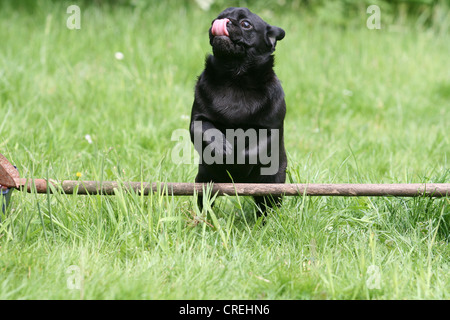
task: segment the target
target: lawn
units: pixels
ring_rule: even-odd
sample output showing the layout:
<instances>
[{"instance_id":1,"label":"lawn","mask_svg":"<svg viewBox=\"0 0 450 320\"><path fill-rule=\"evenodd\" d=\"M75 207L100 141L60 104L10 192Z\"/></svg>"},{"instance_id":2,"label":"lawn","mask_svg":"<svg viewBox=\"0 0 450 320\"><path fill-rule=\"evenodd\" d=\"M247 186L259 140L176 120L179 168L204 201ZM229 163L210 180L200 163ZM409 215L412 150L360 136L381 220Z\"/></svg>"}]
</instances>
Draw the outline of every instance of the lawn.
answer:
<instances>
[{"instance_id":1,"label":"lawn","mask_svg":"<svg viewBox=\"0 0 450 320\"><path fill-rule=\"evenodd\" d=\"M116 196L40 195L14 191L10 206L0 221L0 299L450 299L450 198L288 197L280 208L270 212L264 224L257 217L251 198L220 197L207 217L198 211L194 197L144 196L117 191ZM16 165L22 177L59 179L193 182L197 169L193 160L188 164L172 161L176 142L171 138L175 130L187 130L196 79L203 69L205 55L211 52L207 31L220 9L203 10L193 2L160 1L145 5L96 6L81 2L81 29L68 29L66 7L77 2L36 2L35 6L17 6L0 4L0 152ZM289 183L397 183L450 182L449 158L450 88L448 24L438 28L420 23L420 17L382 19L386 16L381 5L381 29L367 29L365 10L346 16L343 23L324 14L297 7L274 11L260 6L252 9L271 24L284 28L287 36L277 44L275 69L286 93L287 111L285 130Z\"/></svg>"}]
</instances>

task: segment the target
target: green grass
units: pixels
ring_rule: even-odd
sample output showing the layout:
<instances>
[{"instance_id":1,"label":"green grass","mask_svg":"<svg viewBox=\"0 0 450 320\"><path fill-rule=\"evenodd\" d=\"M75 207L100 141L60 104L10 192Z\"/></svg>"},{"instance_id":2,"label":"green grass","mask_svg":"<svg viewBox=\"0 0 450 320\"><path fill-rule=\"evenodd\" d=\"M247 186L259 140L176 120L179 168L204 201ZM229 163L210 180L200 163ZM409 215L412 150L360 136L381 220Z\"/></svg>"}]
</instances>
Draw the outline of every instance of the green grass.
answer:
<instances>
[{"instance_id":1,"label":"green grass","mask_svg":"<svg viewBox=\"0 0 450 320\"><path fill-rule=\"evenodd\" d=\"M11 206L0 223L0 299L450 299L450 246L450 199L287 197L282 207L270 213L265 224L256 218L250 198L223 197L217 200L208 220L198 212L194 197L142 196L118 191L116 196L34 195L14 191ZM192 182L196 173L196 165L174 164L170 157L176 142L170 140L174 129L187 129L196 78L202 70L205 56L210 50L206 31L217 12L205 12L194 6L162 1L147 8L82 6L81 30L66 29L67 5L39 3L34 10L14 9L4 5L0 11L0 152L15 164L24 178L76 179L77 171L86 180L154 181ZM348 27L325 22L300 9L272 12L263 9L255 11L272 24L285 28L287 37L276 46L276 70L285 90L288 108L285 126L286 145L289 161L289 182L344 183L393 183L450 182L449 160L450 76L448 69L449 35L408 21L384 23L381 30L368 30L365 25L366 15L347 17ZM71 267L75 265L82 280L79 289L70 289ZM370 288L374 267L379 271L379 286ZM125 53L123 61L114 58L117 51ZM93 137L90 145L85 138L86 133Z\"/></svg>"}]
</instances>

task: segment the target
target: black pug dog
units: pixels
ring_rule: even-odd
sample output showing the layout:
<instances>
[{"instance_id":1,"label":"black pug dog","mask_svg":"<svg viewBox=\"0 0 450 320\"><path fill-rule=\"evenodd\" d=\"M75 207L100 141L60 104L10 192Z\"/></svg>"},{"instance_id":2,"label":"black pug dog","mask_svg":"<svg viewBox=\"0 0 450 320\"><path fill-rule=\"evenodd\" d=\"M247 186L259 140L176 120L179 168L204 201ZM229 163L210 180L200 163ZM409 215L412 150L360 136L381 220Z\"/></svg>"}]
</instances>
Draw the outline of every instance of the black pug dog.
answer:
<instances>
[{"instance_id":1,"label":"black pug dog","mask_svg":"<svg viewBox=\"0 0 450 320\"><path fill-rule=\"evenodd\" d=\"M287 162L283 136L283 126L286 110L283 90L279 80L273 70L274 60L273 54L277 41L282 40L286 34L283 29L268 24L246 8L227 8L212 23L209 33L213 54L207 57L203 73L199 76L195 91L195 98L192 109L190 128L191 139L200 157L199 169L195 181L199 183L216 182L257 183L285 183ZM256 204L259 208L259 214L265 214L267 208L281 203L281 197L259 196L254 198ZM202 210L202 196L197 201Z\"/></svg>"}]
</instances>

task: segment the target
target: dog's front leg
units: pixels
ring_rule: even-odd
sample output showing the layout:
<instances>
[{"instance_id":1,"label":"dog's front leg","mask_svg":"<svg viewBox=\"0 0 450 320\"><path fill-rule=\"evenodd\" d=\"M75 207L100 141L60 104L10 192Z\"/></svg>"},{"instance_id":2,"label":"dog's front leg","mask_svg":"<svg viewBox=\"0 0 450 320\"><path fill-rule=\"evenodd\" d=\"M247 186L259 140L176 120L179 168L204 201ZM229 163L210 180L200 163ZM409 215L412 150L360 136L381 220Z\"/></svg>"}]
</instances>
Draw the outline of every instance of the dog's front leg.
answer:
<instances>
[{"instance_id":1,"label":"dog's front leg","mask_svg":"<svg viewBox=\"0 0 450 320\"><path fill-rule=\"evenodd\" d=\"M220 164L226 163L227 159L227 155L232 155L232 145L227 140L224 134L209 121L203 119L193 118L190 127L190 135L195 148L199 155L199 168L198 173L195 179L195 183L202 183L217 182L217 177L213 175L214 170L208 170L209 165ZM198 195L197 204L201 212L203 209L203 197Z\"/></svg>"},{"instance_id":2,"label":"dog's front leg","mask_svg":"<svg viewBox=\"0 0 450 320\"><path fill-rule=\"evenodd\" d=\"M226 138L225 134L215 127L214 124L209 121L201 120L192 120L190 128L191 139L197 152L199 153L200 159L199 163L204 163L209 165L214 164L225 164L227 160L227 156L233 155L233 146Z\"/></svg>"}]
</instances>

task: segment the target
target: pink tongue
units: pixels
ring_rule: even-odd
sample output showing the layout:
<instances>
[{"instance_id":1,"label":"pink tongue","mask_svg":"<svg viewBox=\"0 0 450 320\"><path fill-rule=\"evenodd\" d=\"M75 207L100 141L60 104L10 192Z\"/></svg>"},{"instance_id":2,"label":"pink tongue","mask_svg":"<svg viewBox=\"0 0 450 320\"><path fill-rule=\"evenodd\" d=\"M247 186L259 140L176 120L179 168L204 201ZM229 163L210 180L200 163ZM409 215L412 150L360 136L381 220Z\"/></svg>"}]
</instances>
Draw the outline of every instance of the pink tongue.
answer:
<instances>
[{"instance_id":1,"label":"pink tongue","mask_svg":"<svg viewBox=\"0 0 450 320\"><path fill-rule=\"evenodd\" d=\"M224 19L216 19L213 24L212 27L211 31L214 36L221 36L226 35L224 36L229 36L229 34L227 28L227 24L230 20L226 18Z\"/></svg>"}]
</instances>

